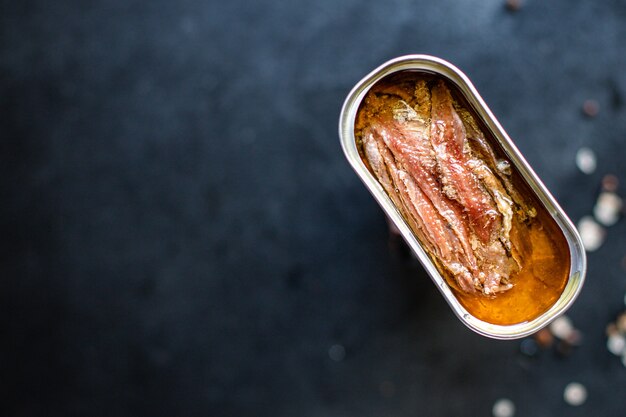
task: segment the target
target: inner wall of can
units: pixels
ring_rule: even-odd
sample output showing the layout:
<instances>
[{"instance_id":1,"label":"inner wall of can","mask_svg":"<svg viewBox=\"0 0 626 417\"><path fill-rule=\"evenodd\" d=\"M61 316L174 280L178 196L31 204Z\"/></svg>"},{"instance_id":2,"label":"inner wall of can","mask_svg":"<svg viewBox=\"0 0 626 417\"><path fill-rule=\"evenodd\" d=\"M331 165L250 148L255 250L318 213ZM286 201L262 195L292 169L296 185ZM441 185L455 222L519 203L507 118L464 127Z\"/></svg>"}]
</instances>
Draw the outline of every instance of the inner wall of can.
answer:
<instances>
[{"instance_id":1,"label":"inner wall of can","mask_svg":"<svg viewBox=\"0 0 626 417\"><path fill-rule=\"evenodd\" d=\"M362 79L349 94L341 111L339 131L342 147L347 158L352 167L387 215L392 220L420 261L458 318L473 331L488 337L499 339L512 339L524 337L541 329L567 310L577 297L583 285L586 269L586 256L578 233L569 219L512 142L465 74L449 63L438 58L425 55L409 55L388 61ZM496 325L480 320L467 311L460 303L444 279L438 271L396 208L378 182L367 169L361 159L357 148L354 130L356 115L363 99L371 87L386 76L406 70L437 75L454 84L494 138L500 145L511 162L556 222L567 240L570 254L570 272L568 281L560 297L550 309L532 321L510 325Z\"/></svg>"}]
</instances>

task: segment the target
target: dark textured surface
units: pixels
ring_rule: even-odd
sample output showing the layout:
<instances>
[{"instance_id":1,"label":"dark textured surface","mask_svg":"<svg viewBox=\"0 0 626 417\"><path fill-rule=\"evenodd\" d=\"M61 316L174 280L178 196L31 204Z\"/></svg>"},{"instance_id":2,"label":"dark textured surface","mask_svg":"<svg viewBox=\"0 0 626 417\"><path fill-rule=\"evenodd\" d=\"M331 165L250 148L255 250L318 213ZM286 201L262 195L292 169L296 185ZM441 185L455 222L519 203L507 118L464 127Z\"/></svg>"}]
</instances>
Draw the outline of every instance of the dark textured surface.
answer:
<instances>
[{"instance_id":1,"label":"dark textured surface","mask_svg":"<svg viewBox=\"0 0 626 417\"><path fill-rule=\"evenodd\" d=\"M501 1L359 2L178 1L3 1L0 10L0 105L2 222L0 377L3 383L2 404L7 416L200 416L488 416L497 397L512 398L520 416L623 416L626 412L626 369L605 348L604 326L622 307L626 281L621 265L626 240L625 221L609 229L606 245L591 255L587 286L569 315L584 333L584 344L565 359L548 350L532 361L518 355L519 342L496 342L472 334L453 315L419 267L403 264L388 252L386 226L382 213L345 161L337 140L337 120L342 100L355 82L386 59L406 53L430 53L450 60L466 72L524 154L574 221L591 211L602 174L613 173L626 183L624 148L626 141L626 4L622 1L586 2L526 0L518 13L507 12ZM599 170L591 176L582 175L574 166L575 151L584 144L598 152ZM574 379L589 389L588 402L577 409L562 402L563 387ZM601 113L591 121L580 114L583 100L597 98ZM329 358L330 346L345 345L345 359L337 363Z\"/></svg>"}]
</instances>

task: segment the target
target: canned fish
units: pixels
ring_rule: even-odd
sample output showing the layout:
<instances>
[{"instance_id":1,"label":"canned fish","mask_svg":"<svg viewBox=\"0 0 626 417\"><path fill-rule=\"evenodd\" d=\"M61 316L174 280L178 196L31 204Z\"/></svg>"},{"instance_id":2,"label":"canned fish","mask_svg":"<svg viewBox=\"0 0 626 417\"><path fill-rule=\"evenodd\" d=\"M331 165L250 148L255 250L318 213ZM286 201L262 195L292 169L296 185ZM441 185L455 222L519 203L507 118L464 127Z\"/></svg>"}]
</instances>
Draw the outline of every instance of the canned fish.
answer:
<instances>
[{"instance_id":1,"label":"canned fish","mask_svg":"<svg viewBox=\"0 0 626 417\"><path fill-rule=\"evenodd\" d=\"M350 164L412 249L458 318L474 332L497 339L515 339L534 333L565 312L576 298L584 282L586 258L580 237L571 222L525 160L493 115L467 77L451 64L438 58L424 55L408 55L387 62L362 79L349 94L341 111L339 131L343 150Z\"/></svg>"}]
</instances>

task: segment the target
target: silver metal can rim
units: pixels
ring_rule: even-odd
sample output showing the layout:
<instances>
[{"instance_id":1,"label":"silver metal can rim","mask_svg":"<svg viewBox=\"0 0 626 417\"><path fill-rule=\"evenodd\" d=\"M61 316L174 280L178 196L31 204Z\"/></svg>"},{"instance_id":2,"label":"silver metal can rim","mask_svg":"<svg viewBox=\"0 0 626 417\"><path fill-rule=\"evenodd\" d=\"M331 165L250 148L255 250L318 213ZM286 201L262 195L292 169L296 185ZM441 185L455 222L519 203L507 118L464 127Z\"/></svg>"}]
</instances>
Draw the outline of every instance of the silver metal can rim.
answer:
<instances>
[{"instance_id":1,"label":"silver metal can rim","mask_svg":"<svg viewBox=\"0 0 626 417\"><path fill-rule=\"evenodd\" d=\"M339 123L339 134L342 148L349 163L387 215L397 227L457 317L469 328L477 333L491 338L505 340L522 338L534 333L546 326L570 307L580 293L585 279L586 269L586 255L580 236L570 220L527 162L501 126L466 75L450 63L439 58L427 55L406 55L388 61L377 68L358 82L348 95L342 107ZM570 256L570 272L568 281L559 299L545 312L531 321L509 325L496 325L481 320L469 313L460 303L400 214L391 200L375 178L366 167L359 156L354 133L354 126L356 115L362 100L371 87L382 78L394 73L407 70L425 72L443 77L456 86L502 147L510 161L517 169L562 230L569 246Z\"/></svg>"}]
</instances>

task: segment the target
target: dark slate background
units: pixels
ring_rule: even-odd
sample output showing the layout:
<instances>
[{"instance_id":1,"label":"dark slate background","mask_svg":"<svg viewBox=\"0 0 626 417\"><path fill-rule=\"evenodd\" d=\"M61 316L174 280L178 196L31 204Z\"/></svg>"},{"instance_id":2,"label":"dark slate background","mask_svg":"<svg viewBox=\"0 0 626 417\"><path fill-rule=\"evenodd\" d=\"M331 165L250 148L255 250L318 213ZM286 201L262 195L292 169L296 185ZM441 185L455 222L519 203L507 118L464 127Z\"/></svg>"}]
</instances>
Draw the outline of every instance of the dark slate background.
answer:
<instances>
[{"instance_id":1,"label":"dark slate background","mask_svg":"<svg viewBox=\"0 0 626 417\"><path fill-rule=\"evenodd\" d=\"M626 369L605 348L604 326L622 309L626 280L621 265L626 239L624 220L608 230L606 245L590 256L587 285L569 314L584 334L584 344L566 358L547 350L532 360L519 355L519 342L492 341L471 333L455 318L422 270L389 251L384 215L346 163L337 138L338 114L347 92L362 76L389 58L408 53L430 53L452 61L468 74L509 133L574 221L591 212L603 174L613 173L626 183L626 2L525 1L517 13L508 12L501 0L461 1L230 1L44 0L0 2L0 168L2 243L0 267L0 367L2 416L489 416L495 400L504 396L516 402L518 416L622 416L626 414ZM599 170L587 177L574 167L575 152L586 145L598 154ZM586 384L589 400L578 409L563 403L563 389L570 380ZM592 120L581 115L581 104L588 98L599 100L601 113ZM335 362L328 354L333 344L345 347L345 359Z\"/></svg>"}]
</instances>

